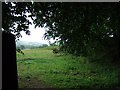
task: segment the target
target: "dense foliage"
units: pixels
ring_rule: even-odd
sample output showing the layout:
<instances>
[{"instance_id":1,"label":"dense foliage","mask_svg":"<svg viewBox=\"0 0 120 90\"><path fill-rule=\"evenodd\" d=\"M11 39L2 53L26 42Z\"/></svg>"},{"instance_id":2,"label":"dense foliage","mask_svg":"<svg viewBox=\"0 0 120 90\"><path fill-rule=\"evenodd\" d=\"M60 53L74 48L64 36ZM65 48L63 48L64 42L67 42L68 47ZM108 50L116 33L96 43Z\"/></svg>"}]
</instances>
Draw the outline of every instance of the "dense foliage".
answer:
<instances>
[{"instance_id":1,"label":"dense foliage","mask_svg":"<svg viewBox=\"0 0 120 90\"><path fill-rule=\"evenodd\" d=\"M13 3L9 2L2 2L2 26L3 30L8 32L9 33L13 32L13 34L14 32L17 38L18 38L22 36L20 33L21 31L25 31L25 33L29 35L30 33L29 29L28 31L29 25L30 24L32 23L27 19L27 14L25 14L31 12L32 8L31 10L31 5L33 4L29 3L24 3L20 2L22 3L12 2Z\"/></svg>"},{"instance_id":2,"label":"dense foliage","mask_svg":"<svg viewBox=\"0 0 120 90\"><path fill-rule=\"evenodd\" d=\"M9 3L7 4L3 3L3 8L4 8L8 8L6 10L4 9L3 11L3 28L6 30L10 30L10 28L14 26L11 25L15 22L18 22L21 28L17 27L18 28L13 30L13 31L18 33L23 30L27 32L27 27L24 26L30 24L28 20L26 19L25 14L27 12L31 13L31 15L29 15L33 20L36 27L46 27L47 29L46 28L45 38L49 39L52 38L59 37L60 41L60 44L64 50L70 53L78 56L83 55L95 56L97 54L105 52L106 54L111 56L114 58L119 59L120 53L119 51L120 49L120 7L119 3L69 3L62 2L52 3L47 3L41 2L43 3L34 2L36 3L15 3L14 2L15 6L13 6ZM16 14L20 14L19 20L18 17L14 15ZM6 19L4 16L10 17ZM14 16L11 19L10 16ZM9 11L5 11L7 10L11 10ZM6 26L4 26L4 25L8 25Z\"/></svg>"},{"instance_id":3,"label":"dense foliage","mask_svg":"<svg viewBox=\"0 0 120 90\"><path fill-rule=\"evenodd\" d=\"M44 26L48 28L46 33L45 34L45 35L48 39L51 38L59 37L61 39L60 41L62 45L62 46L65 50L66 51L75 55L85 55L94 56L104 52L108 55L114 59L118 59L119 57L120 36L120 27L119 23L120 19L120 14L119 3L34 3L34 6L39 8L34 10L34 15L35 13L36 18L33 22L37 25L35 26L39 26L43 27Z\"/></svg>"}]
</instances>

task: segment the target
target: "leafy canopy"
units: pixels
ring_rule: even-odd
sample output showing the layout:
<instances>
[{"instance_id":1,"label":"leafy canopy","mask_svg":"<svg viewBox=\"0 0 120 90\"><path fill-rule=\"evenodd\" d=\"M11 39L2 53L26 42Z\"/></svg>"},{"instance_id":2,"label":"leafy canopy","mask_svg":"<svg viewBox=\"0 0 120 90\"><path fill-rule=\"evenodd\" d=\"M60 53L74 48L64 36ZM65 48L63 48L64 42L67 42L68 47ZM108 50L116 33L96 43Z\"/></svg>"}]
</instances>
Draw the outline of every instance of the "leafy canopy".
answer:
<instances>
[{"instance_id":1,"label":"leafy canopy","mask_svg":"<svg viewBox=\"0 0 120 90\"><path fill-rule=\"evenodd\" d=\"M36 27L44 27L48 28L46 29L45 38L49 39L51 38L55 39L55 37L59 37L60 41L59 41L62 48L63 49L68 52L75 55L92 55L97 52L101 52L106 51L111 52L112 50L116 52L120 52L118 51L120 40L120 12L119 3L81 3L75 2L77 3L61 2L43 2L37 3L39 2L29 3L13 3L16 5L14 6L13 7L11 3L5 4L7 3L3 3L3 29L8 30L12 32L17 32L17 35L19 35L21 31L25 31L28 35L28 25L30 24L29 20L26 19L26 15L25 14L26 12L30 13L29 17L31 17ZM14 25L15 21L18 25L15 29Z\"/></svg>"}]
</instances>

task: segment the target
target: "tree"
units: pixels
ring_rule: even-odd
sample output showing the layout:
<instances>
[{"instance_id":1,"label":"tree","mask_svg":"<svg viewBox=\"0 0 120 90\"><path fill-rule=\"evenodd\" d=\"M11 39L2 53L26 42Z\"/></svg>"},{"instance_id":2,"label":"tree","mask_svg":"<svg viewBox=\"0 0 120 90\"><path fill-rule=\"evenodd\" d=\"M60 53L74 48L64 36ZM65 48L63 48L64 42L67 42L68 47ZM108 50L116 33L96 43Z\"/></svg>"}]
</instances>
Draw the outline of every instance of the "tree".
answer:
<instances>
[{"instance_id":1,"label":"tree","mask_svg":"<svg viewBox=\"0 0 120 90\"><path fill-rule=\"evenodd\" d=\"M34 7L40 6L41 9L35 9L34 12L36 17L37 18L33 20L37 27L38 26L42 27L44 26L48 28L46 34L45 32L45 36L47 39L52 38L59 37L62 45L64 49L70 53L77 55L88 55L92 53L90 52L99 52L102 50L106 50L109 52L110 49L114 47L119 47L120 35L120 27L119 23L120 19L120 14L119 3L34 3Z\"/></svg>"},{"instance_id":2,"label":"tree","mask_svg":"<svg viewBox=\"0 0 120 90\"><path fill-rule=\"evenodd\" d=\"M27 17L26 13L28 13L32 11L31 5L33 4L29 2L30 3L25 2L27 3L19 2L21 3L15 2L2 2L2 20L3 18L2 23L2 27L4 30L5 31L9 33L13 32L13 34L14 32L17 38L18 38L22 36L20 33L21 31L25 31L25 33L29 35L30 33L29 29L28 31L29 25L30 24L32 23L27 19Z\"/></svg>"},{"instance_id":3,"label":"tree","mask_svg":"<svg viewBox=\"0 0 120 90\"><path fill-rule=\"evenodd\" d=\"M20 45L20 49L25 49L25 46L24 45Z\"/></svg>"},{"instance_id":4,"label":"tree","mask_svg":"<svg viewBox=\"0 0 120 90\"><path fill-rule=\"evenodd\" d=\"M42 47L47 47L48 45L47 44L43 44Z\"/></svg>"},{"instance_id":5,"label":"tree","mask_svg":"<svg viewBox=\"0 0 120 90\"><path fill-rule=\"evenodd\" d=\"M29 3L25 4L21 3L14 3L16 4L15 7L17 7L21 8L20 10L23 11L24 11L23 7L28 7L26 11L29 11L30 13L29 17L30 16L33 20L33 24L34 23L36 27L46 27L47 29L46 28L45 38L48 39L52 38L55 39L55 37L59 37L60 41L59 42L63 49L69 53L79 56L80 55L90 55L96 53L103 52L103 50L106 52L111 52L111 49L115 47L119 49L120 44L120 27L119 23L120 19L120 12L119 3L70 3L56 2L50 3L52 2L46 3L42 2L38 3L39 2L35 2L33 3ZM7 6L12 7L14 7L10 5L8 3ZM19 10L18 8L16 8L15 11ZM20 32L19 28L17 32ZM118 49L116 52L119 52ZM14 13L13 16L15 16ZM14 21L10 21L13 22L15 22ZM22 7L19 6L24 6ZM17 21L16 19L14 20Z\"/></svg>"}]
</instances>

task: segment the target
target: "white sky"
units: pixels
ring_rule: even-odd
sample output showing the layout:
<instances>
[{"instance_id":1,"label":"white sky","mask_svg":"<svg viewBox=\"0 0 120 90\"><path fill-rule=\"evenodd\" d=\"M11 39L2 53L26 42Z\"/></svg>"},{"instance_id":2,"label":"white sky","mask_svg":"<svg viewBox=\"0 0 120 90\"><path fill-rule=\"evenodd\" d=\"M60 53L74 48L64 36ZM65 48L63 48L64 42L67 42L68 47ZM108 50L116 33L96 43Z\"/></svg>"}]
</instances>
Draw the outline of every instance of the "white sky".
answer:
<instances>
[{"instance_id":1,"label":"white sky","mask_svg":"<svg viewBox=\"0 0 120 90\"><path fill-rule=\"evenodd\" d=\"M36 29L33 23L31 24L33 25L29 25L30 35L25 35L27 34L23 31L21 32L22 38L19 38L20 41L24 41L33 42L37 42L45 44L49 44L49 42L48 40L44 40L44 37L43 36L45 32L45 29L43 28L36 27ZM55 41L52 39L50 41L52 43ZM32 21L29 17L28 19L32 22Z\"/></svg>"},{"instance_id":2,"label":"white sky","mask_svg":"<svg viewBox=\"0 0 120 90\"><path fill-rule=\"evenodd\" d=\"M21 32L22 38L20 38L20 41L26 41L33 42L37 42L48 43L48 41L46 40L44 40L43 36L45 32L45 29L43 28L34 28L34 26L32 25L29 26L30 34L32 35L25 35L27 34L23 31Z\"/></svg>"},{"instance_id":3,"label":"white sky","mask_svg":"<svg viewBox=\"0 0 120 90\"><path fill-rule=\"evenodd\" d=\"M45 32L45 29L43 28L34 28L34 25L30 25L29 27L30 33L32 35L25 35L27 34L23 31L21 32L22 38L19 38L20 41L24 41L33 42L37 42L45 44L49 44L48 40L44 40L44 37L43 36ZM51 43L55 41L53 39L49 40L51 41Z\"/></svg>"}]
</instances>

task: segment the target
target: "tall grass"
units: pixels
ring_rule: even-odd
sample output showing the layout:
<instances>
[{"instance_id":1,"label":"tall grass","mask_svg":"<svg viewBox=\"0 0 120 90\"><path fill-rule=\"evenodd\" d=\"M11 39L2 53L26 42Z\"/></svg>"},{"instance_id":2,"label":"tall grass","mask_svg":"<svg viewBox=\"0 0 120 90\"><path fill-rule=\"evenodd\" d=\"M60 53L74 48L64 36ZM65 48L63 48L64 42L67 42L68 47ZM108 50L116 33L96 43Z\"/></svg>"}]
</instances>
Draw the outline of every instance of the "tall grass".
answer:
<instances>
[{"instance_id":1,"label":"tall grass","mask_svg":"<svg viewBox=\"0 0 120 90\"><path fill-rule=\"evenodd\" d=\"M36 49L28 50L24 50L25 55L19 54L17 52L17 63L19 82L19 88L99 88L97 89L104 88L114 88L119 86L118 73L120 71L118 67L111 64L112 63L105 64L101 64L96 61L90 62L87 58L83 57L76 57L71 55L67 55L53 54L51 49L55 47L47 47L45 48Z\"/></svg>"}]
</instances>

